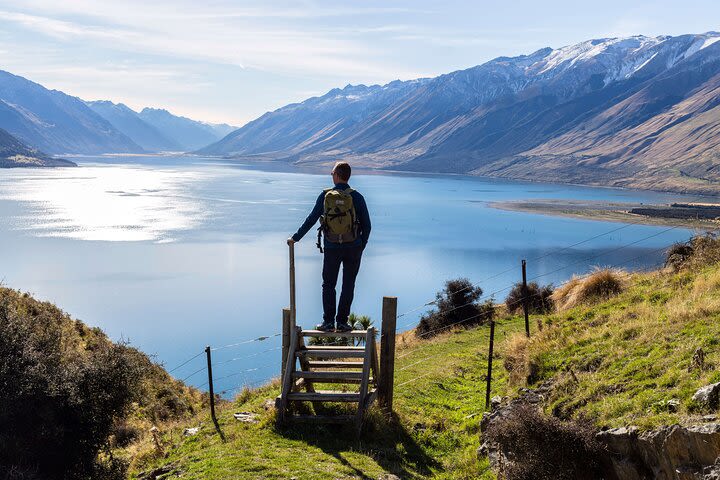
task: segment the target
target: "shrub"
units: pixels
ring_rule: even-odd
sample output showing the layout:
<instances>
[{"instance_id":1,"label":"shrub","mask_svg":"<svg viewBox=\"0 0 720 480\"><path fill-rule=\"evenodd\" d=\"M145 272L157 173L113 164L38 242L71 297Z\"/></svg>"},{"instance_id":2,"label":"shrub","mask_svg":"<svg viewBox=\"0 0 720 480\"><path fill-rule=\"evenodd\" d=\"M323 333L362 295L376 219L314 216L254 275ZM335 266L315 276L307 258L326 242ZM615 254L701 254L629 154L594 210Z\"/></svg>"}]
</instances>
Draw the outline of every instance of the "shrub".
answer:
<instances>
[{"instance_id":1,"label":"shrub","mask_svg":"<svg viewBox=\"0 0 720 480\"><path fill-rule=\"evenodd\" d=\"M553 292L552 298L557 310L561 311L569 309L584 303L591 303L609 298L622 292L625 286L627 274L620 270L606 268L602 269L598 268L588 276L582 277L574 277Z\"/></svg>"},{"instance_id":2,"label":"shrub","mask_svg":"<svg viewBox=\"0 0 720 480\"><path fill-rule=\"evenodd\" d=\"M701 267L720 262L720 239L715 233L708 233L701 235L696 235L686 242L677 243L671 246L666 253L665 266L671 268L676 271L686 268Z\"/></svg>"},{"instance_id":3,"label":"shrub","mask_svg":"<svg viewBox=\"0 0 720 480\"><path fill-rule=\"evenodd\" d=\"M7 289L0 289L0 420L0 472L15 472L16 478L23 478L23 473L45 479L123 478L123 463L110 457L102 461L98 460L98 453L107 447L109 437L118 419L122 417L135 399L142 373L129 346L114 344L89 328L80 336L68 327L73 324L65 314L52 305L38 302Z\"/></svg>"},{"instance_id":4,"label":"shrub","mask_svg":"<svg viewBox=\"0 0 720 480\"><path fill-rule=\"evenodd\" d=\"M693 253L693 248L691 242L678 242L671 246L666 253L665 263L665 267L669 267L676 271L680 270L690 259Z\"/></svg>"},{"instance_id":5,"label":"shrub","mask_svg":"<svg viewBox=\"0 0 720 480\"><path fill-rule=\"evenodd\" d=\"M473 285L466 277L447 281L444 289L436 294L435 309L422 316L416 329L416 335L424 337L432 336L452 326L465 327L487 323L494 318L495 308L491 299L481 303L478 301L483 292L481 288Z\"/></svg>"},{"instance_id":6,"label":"shrub","mask_svg":"<svg viewBox=\"0 0 720 480\"><path fill-rule=\"evenodd\" d=\"M528 305L529 313L536 314L546 314L553 310L553 303L552 299L553 289L552 285L540 286L535 282L532 282L527 285L528 295ZM518 283L513 286L506 299L505 303L509 313L514 314L523 309L523 283Z\"/></svg>"},{"instance_id":7,"label":"shrub","mask_svg":"<svg viewBox=\"0 0 720 480\"><path fill-rule=\"evenodd\" d=\"M523 480L527 479L542 480L593 480L604 477L603 472L604 447L594 438L594 429L587 423L572 421L563 422L553 417L545 416L535 408L527 405L515 407L509 414L492 421L484 435L487 442L498 446L508 461L503 467L504 478L508 480Z\"/></svg>"}]
</instances>

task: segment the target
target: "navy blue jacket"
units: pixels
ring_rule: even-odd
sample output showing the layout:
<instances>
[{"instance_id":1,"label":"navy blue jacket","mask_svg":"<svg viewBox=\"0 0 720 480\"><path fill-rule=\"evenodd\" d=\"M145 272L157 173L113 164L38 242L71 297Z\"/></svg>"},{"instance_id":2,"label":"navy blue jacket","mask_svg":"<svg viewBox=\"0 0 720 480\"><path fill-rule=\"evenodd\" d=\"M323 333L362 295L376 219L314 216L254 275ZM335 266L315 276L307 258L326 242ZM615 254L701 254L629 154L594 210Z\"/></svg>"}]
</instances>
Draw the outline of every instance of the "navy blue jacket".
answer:
<instances>
[{"instance_id":1,"label":"navy blue jacket","mask_svg":"<svg viewBox=\"0 0 720 480\"><path fill-rule=\"evenodd\" d=\"M353 190L351 194L358 221L360 226L360 236L353 242L340 244L328 241L323 237L325 248L338 248L358 246L365 246L369 239L371 228L371 224L368 209L364 197L358 192ZM324 206L325 190L318 197L313 209L299 229L291 238L297 242L301 240L320 218L324 212ZM350 187L347 183L338 183L334 187L339 190L344 190Z\"/></svg>"}]
</instances>

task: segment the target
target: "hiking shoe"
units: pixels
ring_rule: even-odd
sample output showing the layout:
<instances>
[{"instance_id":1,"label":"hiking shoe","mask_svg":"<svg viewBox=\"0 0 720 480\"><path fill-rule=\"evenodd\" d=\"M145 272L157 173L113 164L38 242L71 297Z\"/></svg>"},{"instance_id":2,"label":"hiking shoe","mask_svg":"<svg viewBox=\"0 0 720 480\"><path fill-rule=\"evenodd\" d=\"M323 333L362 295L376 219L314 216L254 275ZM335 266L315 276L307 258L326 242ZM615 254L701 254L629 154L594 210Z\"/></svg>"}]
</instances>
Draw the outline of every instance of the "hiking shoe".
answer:
<instances>
[{"instance_id":1,"label":"hiking shoe","mask_svg":"<svg viewBox=\"0 0 720 480\"><path fill-rule=\"evenodd\" d=\"M319 324L316 326L316 330L324 332L332 331L334 329L334 325L326 323L321 323L323 324Z\"/></svg>"},{"instance_id":2,"label":"hiking shoe","mask_svg":"<svg viewBox=\"0 0 720 480\"><path fill-rule=\"evenodd\" d=\"M345 332L352 331L352 327L347 323L338 323L336 329L334 329L338 332Z\"/></svg>"}]
</instances>

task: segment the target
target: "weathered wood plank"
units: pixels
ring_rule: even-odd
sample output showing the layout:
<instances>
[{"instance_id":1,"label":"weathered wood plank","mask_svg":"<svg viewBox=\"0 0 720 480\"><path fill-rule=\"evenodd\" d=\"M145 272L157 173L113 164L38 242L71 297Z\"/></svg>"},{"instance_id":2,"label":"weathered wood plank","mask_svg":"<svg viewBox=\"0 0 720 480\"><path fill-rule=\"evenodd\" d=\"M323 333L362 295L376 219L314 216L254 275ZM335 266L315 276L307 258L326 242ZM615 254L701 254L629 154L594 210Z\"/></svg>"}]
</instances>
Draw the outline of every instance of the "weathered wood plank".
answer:
<instances>
[{"instance_id":1,"label":"weathered wood plank","mask_svg":"<svg viewBox=\"0 0 720 480\"><path fill-rule=\"evenodd\" d=\"M364 362L362 373L362 378L360 386L358 408L356 419L356 428L359 436L361 432L365 408L365 399L367 394L371 365L371 354L375 333L375 329L370 327L365 338L364 357Z\"/></svg>"},{"instance_id":2,"label":"weathered wood plank","mask_svg":"<svg viewBox=\"0 0 720 480\"><path fill-rule=\"evenodd\" d=\"M302 378L312 380L318 382L329 382L336 381L337 383L348 382L348 383L359 382L362 380L362 372L352 371L298 371L292 374L294 378Z\"/></svg>"},{"instance_id":3,"label":"weathered wood plank","mask_svg":"<svg viewBox=\"0 0 720 480\"><path fill-rule=\"evenodd\" d=\"M295 355L299 357L312 358L364 358L364 351L340 350L311 350L307 349L305 350L300 350L295 352Z\"/></svg>"},{"instance_id":4,"label":"weathered wood plank","mask_svg":"<svg viewBox=\"0 0 720 480\"><path fill-rule=\"evenodd\" d=\"M338 350L348 351L353 352L365 352L365 346L354 346L332 345L310 345L308 346L301 346L300 350L313 351Z\"/></svg>"},{"instance_id":5,"label":"weathered wood plank","mask_svg":"<svg viewBox=\"0 0 720 480\"><path fill-rule=\"evenodd\" d=\"M382 326L380 356L380 367L378 389L378 400L387 411L388 413L392 411L394 378L395 346L396 332L397 310L397 297L384 297L382 309Z\"/></svg>"},{"instance_id":6,"label":"weathered wood plank","mask_svg":"<svg viewBox=\"0 0 720 480\"><path fill-rule=\"evenodd\" d=\"M358 402L360 399L360 394L351 392L327 391L318 391L314 392L305 392L289 393L287 397L288 401L312 401L335 402Z\"/></svg>"},{"instance_id":7,"label":"weathered wood plank","mask_svg":"<svg viewBox=\"0 0 720 480\"><path fill-rule=\"evenodd\" d=\"M292 388L292 374L295 370L296 363L296 359L293 353L297 346L298 338L298 334L297 330L292 330L289 349L289 353L285 370L285 374L283 378L283 384L281 396L279 404L278 419L278 423L284 423L287 409L287 400Z\"/></svg>"},{"instance_id":8,"label":"weathered wood plank","mask_svg":"<svg viewBox=\"0 0 720 480\"><path fill-rule=\"evenodd\" d=\"M363 368L363 362L354 362L350 361L346 362L338 361L309 361L307 365L311 368L318 368L316 369L324 368L328 369L341 368Z\"/></svg>"},{"instance_id":9,"label":"weathered wood plank","mask_svg":"<svg viewBox=\"0 0 720 480\"><path fill-rule=\"evenodd\" d=\"M366 334L366 330L355 330L347 332L327 332L316 330L302 330L302 336L324 338L330 337L347 338L363 338Z\"/></svg>"}]
</instances>

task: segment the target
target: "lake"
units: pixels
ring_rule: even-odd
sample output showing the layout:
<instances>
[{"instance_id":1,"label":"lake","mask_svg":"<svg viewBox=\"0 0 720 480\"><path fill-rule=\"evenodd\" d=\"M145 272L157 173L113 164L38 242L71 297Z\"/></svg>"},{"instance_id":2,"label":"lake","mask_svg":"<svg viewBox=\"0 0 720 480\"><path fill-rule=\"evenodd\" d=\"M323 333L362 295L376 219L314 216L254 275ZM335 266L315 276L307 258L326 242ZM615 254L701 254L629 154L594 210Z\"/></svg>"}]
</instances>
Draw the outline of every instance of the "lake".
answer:
<instances>
[{"instance_id":1,"label":"lake","mask_svg":"<svg viewBox=\"0 0 720 480\"><path fill-rule=\"evenodd\" d=\"M213 353L216 390L229 393L245 384L254 385L280 373L280 341L281 309L288 305L288 266L286 238L300 226L322 188L329 186L330 172L304 171L270 165L251 166L195 157L80 157L77 169L0 169L0 278L4 285L32 293L39 299L53 301L74 317L105 330L113 339L125 339L173 369L208 346L223 347ZM575 273L584 274L597 265L647 269L662 263L662 248L693 234L687 229L599 222L490 209L485 202L530 199L567 199L661 203L692 200L679 195L624 190L526 183L461 176L357 172L349 183L365 195L374 226L358 279L353 312L370 315L379 326L382 296L397 296L399 313L409 312L397 321L403 329L411 328L446 280L466 276L502 302L509 286L521 279L520 259L528 259L528 278L557 285ZM308 327L321 321L320 276L322 255L316 250L314 229L296 247L298 294L298 323ZM202 387L206 377L202 354L172 373ZM266 341L247 341L262 336L271 336Z\"/></svg>"}]
</instances>

